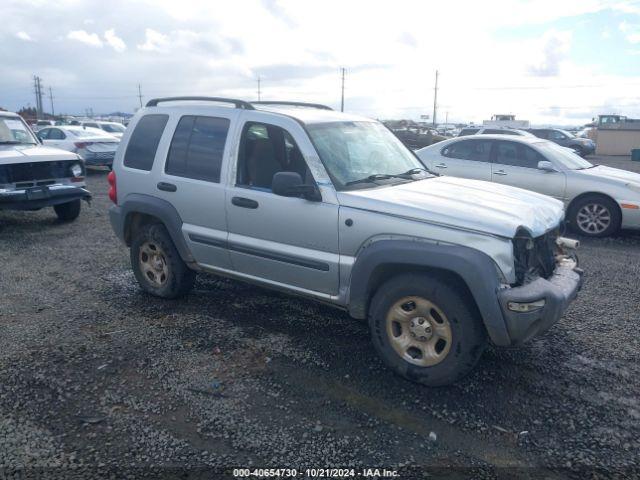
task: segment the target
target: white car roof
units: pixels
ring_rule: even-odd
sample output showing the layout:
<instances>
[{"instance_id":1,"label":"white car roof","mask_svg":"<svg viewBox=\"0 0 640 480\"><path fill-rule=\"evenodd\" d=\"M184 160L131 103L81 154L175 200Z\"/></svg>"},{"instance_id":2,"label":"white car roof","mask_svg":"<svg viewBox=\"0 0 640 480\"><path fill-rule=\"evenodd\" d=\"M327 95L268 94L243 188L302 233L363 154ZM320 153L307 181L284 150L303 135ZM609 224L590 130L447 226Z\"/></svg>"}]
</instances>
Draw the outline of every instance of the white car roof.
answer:
<instances>
[{"instance_id":1,"label":"white car roof","mask_svg":"<svg viewBox=\"0 0 640 480\"><path fill-rule=\"evenodd\" d=\"M3 117L12 117L12 118L20 116L17 113L5 111L0 111L0 116Z\"/></svg>"}]
</instances>

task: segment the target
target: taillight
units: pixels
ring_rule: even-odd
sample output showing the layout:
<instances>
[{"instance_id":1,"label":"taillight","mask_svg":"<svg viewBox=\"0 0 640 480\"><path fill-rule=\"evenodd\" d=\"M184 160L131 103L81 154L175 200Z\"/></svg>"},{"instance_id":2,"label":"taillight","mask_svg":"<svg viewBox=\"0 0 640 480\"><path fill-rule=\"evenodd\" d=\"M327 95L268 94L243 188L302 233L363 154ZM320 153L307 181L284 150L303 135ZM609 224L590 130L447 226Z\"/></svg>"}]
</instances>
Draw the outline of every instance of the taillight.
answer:
<instances>
[{"instance_id":1,"label":"taillight","mask_svg":"<svg viewBox=\"0 0 640 480\"><path fill-rule=\"evenodd\" d=\"M117 204L117 193L116 180L116 176L114 171L112 171L108 174L107 179L109 184L109 188L108 195L110 200L115 204Z\"/></svg>"},{"instance_id":2,"label":"taillight","mask_svg":"<svg viewBox=\"0 0 640 480\"><path fill-rule=\"evenodd\" d=\"M90 145L92 145L92 142L74 142L75 147L79 149L81 149L85 148Z\"/></svg>"}]
</instances>

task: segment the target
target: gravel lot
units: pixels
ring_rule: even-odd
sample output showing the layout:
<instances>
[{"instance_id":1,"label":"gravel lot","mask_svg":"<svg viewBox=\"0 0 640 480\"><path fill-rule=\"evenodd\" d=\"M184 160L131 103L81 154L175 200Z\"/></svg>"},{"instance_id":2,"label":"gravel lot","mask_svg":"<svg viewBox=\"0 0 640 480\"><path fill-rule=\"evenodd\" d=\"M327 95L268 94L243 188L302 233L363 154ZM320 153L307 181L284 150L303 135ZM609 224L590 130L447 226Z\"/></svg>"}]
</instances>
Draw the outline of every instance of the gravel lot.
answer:
<instances>
[{"instance_id":1,"label":"gravel lot","mask_svg":"<svg viewBox=\"0 0 640 480\"><path fill-rule=\"evenodd\" d=\"M417 467L461 467L446 478L469 477L585 478L585 474L620 478L640 475L640 353L639 318L640 233L625 232L613 239L583 240L580 255L586 274L585 288L564 319L544 336L519 349L488 349L474 373L453 387L430 389L406 382L387 371L373 352L366 325L330 308L244 284L202 275L186 300L164 301L141 294L130 271L127 248L117 242L108 225L106 172L92 172L88 182L95 199L74 224L57 224L52 210L28 213L0 212L0 477L23 465L24 472L62 478L140 478L144 477L219 478L211 473L222 467L399 467L407 478L420 477ZM594 158L594 162L640 171L640 166L625 159Z\"/></svg>"}]
</instances>

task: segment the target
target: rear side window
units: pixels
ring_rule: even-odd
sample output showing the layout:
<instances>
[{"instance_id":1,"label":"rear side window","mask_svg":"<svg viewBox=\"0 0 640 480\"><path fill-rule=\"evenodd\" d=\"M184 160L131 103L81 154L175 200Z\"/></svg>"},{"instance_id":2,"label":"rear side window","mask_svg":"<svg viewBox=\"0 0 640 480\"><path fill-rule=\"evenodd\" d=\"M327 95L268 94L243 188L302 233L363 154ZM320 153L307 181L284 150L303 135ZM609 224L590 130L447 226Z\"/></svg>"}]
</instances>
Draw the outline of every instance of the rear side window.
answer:
<instances>
[{"instance_id":1,"label":"rear side window","mask_svg":"<svg viewBox=\"0 0 640 480\"><path fill-rule=\"evenodd\" d=\"M485 129L482 134L493 134L512 135L517 135L517 132L515 132L505 129Z\"/></svg>"},{"instance_id":2,"label":"rear side window","mask_svg":"<svg viewBox=\"0 0 640 480\"><path fill-rule=\"evenodd\" d=\"M167 174L200 180L219 182L224 149L230 123L229 119L203 116L183 116L179 122L173 137L165 168Z\"/></svg>"},{"instance_id":3,"label":"rear side window","mask_svg":"<svg viewBox=\"0 0 640 480\"><path fill-rule=\"evenodd\" d=\"M137 124L130 138L125 152L124 161L124 166L131 168L150 171L152 168L157 148L165 127L168 120L168 115L162 114L150 114L142 117Z\"/></svg>"},{"instance_id":4,"label":"rear side window","mask_svg":"<svg viewBox=\"0 0 640 480\"><path fill-rule=\"evenodd\" d=\"M490 158L492 142L491 140L477 140L466 140L458 142L454 142L442 150L442 154L446 157L460 159L483 162L490 162Z\"/></svg>"},{"instance_id":5,"label":"rear side window","mask_svg":"<svg viewBox=\"0 0 640 480\"><path fill-rule=\"evenodd\" d=\"M458 136L467 136L476 134L479 130L479 129L470 128L466 128L461 130Z\"/></svg>"}]
</instances>

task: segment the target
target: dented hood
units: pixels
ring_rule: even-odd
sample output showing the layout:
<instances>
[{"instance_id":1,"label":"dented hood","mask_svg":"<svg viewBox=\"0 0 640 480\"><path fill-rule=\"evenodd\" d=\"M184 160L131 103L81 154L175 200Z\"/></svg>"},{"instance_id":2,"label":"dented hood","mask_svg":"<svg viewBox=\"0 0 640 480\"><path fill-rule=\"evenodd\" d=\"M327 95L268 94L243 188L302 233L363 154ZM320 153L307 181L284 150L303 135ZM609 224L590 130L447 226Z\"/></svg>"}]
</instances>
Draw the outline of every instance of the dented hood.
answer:
<instances>
[{"instance_id":1,"label":"dented hood","mask_svg":"<svg viewBox=\"0 0 640 480\"><path fill-rule=\"evenodd\" d=\"M49 161L72 160L78 159L77 155L71 152L56 148L47 147L42 145L0 145L0 165L19 163Z\"/></svg>"},{"instance_id":2,"label":"dented hood","mask_svg":"<svg viewBox=\"0 0 640 480\"><path fill-rule=\"evenodd\" d=\"M403 184L377 188L339 192L340 205L409 218L414 220L440 224L509 238L513 237L519 227L523 227L536 237L557 226L564 217L563 203L553 198L522 189L489 182L442 176Z\"/></svg>"}]
</instances>

